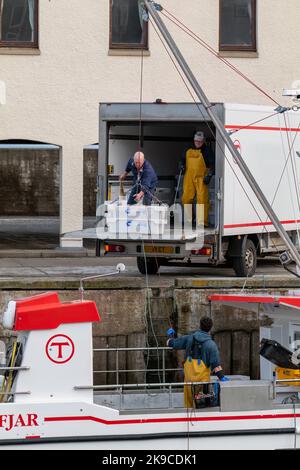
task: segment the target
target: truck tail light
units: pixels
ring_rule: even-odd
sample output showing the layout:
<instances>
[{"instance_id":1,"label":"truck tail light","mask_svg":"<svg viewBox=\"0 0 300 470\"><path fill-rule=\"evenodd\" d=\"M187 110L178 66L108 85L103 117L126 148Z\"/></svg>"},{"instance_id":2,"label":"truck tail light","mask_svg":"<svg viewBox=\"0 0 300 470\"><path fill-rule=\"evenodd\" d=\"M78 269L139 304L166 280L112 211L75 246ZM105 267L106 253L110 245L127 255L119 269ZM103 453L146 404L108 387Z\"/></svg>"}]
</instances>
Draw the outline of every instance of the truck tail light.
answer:
<instances>
[{"instance_id":1,"label":"truck tail light","mask_svg":"<svg viewBox=\"0 0 300 470\"><path fill-rule=\"evenodd\" d=\"M205 247L199 250L194 250L192 251L192 255L202 256L206 256L210 257L212 254L212 249L208 247Z\"/></svg>"},{"instance_id":2,"label":"truck tail light","mask_svg":"<svg viewBox=\"0 0 300 470\"><path fill-rule=\"evenodd\" d=\"M105 245L105 253L124 253L125 251L125 247L121 245Z\"/></svg>"}]
</instances>

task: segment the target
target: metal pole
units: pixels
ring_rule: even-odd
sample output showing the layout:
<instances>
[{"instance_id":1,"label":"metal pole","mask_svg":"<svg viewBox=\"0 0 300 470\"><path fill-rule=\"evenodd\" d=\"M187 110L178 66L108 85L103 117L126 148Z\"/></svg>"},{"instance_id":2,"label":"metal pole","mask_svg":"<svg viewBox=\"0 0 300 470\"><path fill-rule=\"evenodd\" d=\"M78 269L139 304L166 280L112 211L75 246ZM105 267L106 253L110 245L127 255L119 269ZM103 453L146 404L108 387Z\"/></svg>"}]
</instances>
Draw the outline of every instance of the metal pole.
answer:
<instances>
[{"instance_id":1,"label":"metal pole","mask_svg":"<svg viewBox=\"0 0 300 470\"><path fill-rule=\"evenodd\" d=\"M288 235L273 209L263 193L251 172L232 142L227 133L222 122L214 111L214 107L205 94L172 37L157 11L158 5L151 0L145 0L145 4L155 23L189 82L199 99L204 106L207 112L221 136L224 142L256 196L280 236L290 252L293 259L300 271L300 254Z\"/></svg>"},{"instance_id":2,"label":"metal pole","mask_svg":"<svg viewBox=\"0 0 300 470\"><path fill-rule=\"evenodd\" d=\"M166 382L166 368L165 353L165 349L163 349L162 353L163 369L163 382Z\"/></svg>"},{"instance_id":3,"label":"metal pole","mask_svg":"<svg viewBox=\"0 0 300 470\"><path fill-rule=\"evenodd\" d=\"M117 384L121 383L120 382L119 377L119 352L117 349L116 354L116 372Z\"/></svg>"}]
</instances>

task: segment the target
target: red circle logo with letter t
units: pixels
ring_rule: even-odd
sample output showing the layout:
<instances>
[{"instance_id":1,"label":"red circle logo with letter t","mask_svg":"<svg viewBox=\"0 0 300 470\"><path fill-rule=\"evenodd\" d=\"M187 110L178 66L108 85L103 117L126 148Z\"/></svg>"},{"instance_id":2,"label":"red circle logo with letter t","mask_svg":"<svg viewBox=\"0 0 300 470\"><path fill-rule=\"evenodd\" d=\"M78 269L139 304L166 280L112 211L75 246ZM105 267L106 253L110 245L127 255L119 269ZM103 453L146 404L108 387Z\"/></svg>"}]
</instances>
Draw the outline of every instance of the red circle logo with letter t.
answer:
<instances>
[{"instance_id":1,"label":"red circle logo with letter t","mask_svg":"<svg viewBox=\"0 0 300 470\"><path fill-rule=\"evenodd\" d=\"M73 356L75 351L75 347L73 342L68 336L62 335L56 335L49 339L46 346L46 354L50 361L56 364L65 364L71 360Z\"/></svg>"}]
</instances>

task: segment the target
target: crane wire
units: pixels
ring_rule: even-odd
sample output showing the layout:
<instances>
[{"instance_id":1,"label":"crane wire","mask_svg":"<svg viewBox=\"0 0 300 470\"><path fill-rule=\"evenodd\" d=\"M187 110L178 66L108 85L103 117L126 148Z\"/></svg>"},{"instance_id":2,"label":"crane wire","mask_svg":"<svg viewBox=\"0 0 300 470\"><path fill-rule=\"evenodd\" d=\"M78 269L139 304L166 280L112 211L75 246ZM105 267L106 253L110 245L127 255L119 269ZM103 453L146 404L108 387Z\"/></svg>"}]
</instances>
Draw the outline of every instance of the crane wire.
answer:
<instances>
[{"instance_id":1,"label":"crane wire","mask_svg":"<svg viewBox=\"0 0 300 470\"><path fill-rule=\"evenodd\" d=\"M140 80L140 101L139 99L140 107L139 126L139 151L142 151L143 146L142 143L143 124L142 121L142 113L143 93L143 86L144 66L144 51L142 48L141 55L141 61Z\"/></svg>"},{"instance_id":2,"label":"crane wire","mask_svg":"<svg viewBox=\"0 0 300 470\"><path fill-rule=\"evenodd\" d=\"M267 93L257 85L237 68L237 67L230 63L227 59L220 57L219 53L211 46L207 43L195 33L191 30L183 23L173 15L168 10L164 8L164 12L165 11L179 23L179 25L175 23L175 21L170 18L162 12L161 12L164 16L175 24L179 28L189 36L210 52L217 58L239 75L249 83L257 89L264 95L272 101L279 106L280 109L274 113L238 129L235 129L230 132L230 134L236 133L249 128L256 124L263 122L268 119L282 113L282 110L287 108L282 108L280 104L275 100Z\"/></svg>"},{"instance_id":3,"label":"crane wire","mask_svg":"<svg viewBox=\"0 0 300 470\"><path fill-rule=\"evenodd\" d=\"M176 20L185 28L190 32L185 31L182 27L175 23L172 19L167 17L162 11L162 15L163 15L171 21L178 27L211 52L224 62L240 75L244 75L235 67L227 61L220 57L218 53L210 46L198 36L194 33L179 20L171 14L170 15ZM279 109L274 113L260 120L243 127L239 129L235 129L232 133L237 132L241 130L246 129L258 123L275 116L278 114L281 114L288 110L288 108L282 108L278 102L265 92L247 77L243 76L242 78L244 78L256 88L275 103L279 105ZM178 68L173 59L170 55L161 37L159 36L165 48L175 67L179 73L182 78L182 73L179 72ZM186 86L194 101L196 101L185 79L183 79ZM279 254L279 249L270 235L270 239L278 254ZM261 222L262 220L254 207L247 194L245 193ZM158 33L153 23L150 18L149 19L157 34ZM262 228L268 233L266 226L267 221ZM299 193L298 186L296 186L297 196L297 200ZM236 174L231 165L230 166L231 168L238 180L239 180ZM199 110L204 118L201 108L198 105ZM292 152L292 148L290 145L290 155ZM286 131L288 136L287 123L286 125ZM206 123L210 130L212 132L210 126ZM225 154L224 155L229 164L230 164ZM169 12L165 8L165 11ZM297 184L295 179L295 185ZM298 234L298 227L297 232Z\"/></svg>"},{"instance_id":4,"label":"crane wire","mask_svg":"<svg viewBox=\"0 0 300 470\"><path fill-rule=\"evenodd\" d=\"M218 52L210 45L181 21L178 18L165 8L161 13L161 14L175 25L184 32L191 37L203 47L211 53L244 79L272 101L280 106L280 104L275 100L252 80L243 73L235 66L226 59L220 56ZM231 133L232 134L248 128L254 125L262 122L267 119L275 116L279 114L283 114L281 110L280 110L267 117L254 122L246 126L244 126L238 129L234 129ZM298 204L300 209L300 200L299 189L295 172L296 164L292 160L292 166L295 185L297 197ZM284 113L285 124L285 128L287 133L288 145L289 143L290 156L292 156L293 148L291 145L286 116ZM298 237L299 235L299 231L297 227ZM290 132L292 128L289 126ZM165 11L167 15L163 12Z\"/></svg>"},{"instance_id":5,"label":"crane wire","mask_svg":"<svg viewBox=\"0 0 300 470\"><path fill-rule=\"evenodd\" d=\"M224 150L220 143L216 140L216 144L219 148L221 152L224 156L227 162L238 181L242 189L250 203L261 223L264 224L264 228L267 230L266 226L257 210L246 191L239 177L235 171ZM202 118L209 130L212 136L214 132L210 125L207 121L201 108L201 106L196 100L185 78L183 81L189 93L201 114ZM158 31L150 17L149 19L151 24L162 43L166 51L174 65L178 72L178 67L175 61L171 55ZM182 72L179 72L179 73L182 78Z\"/></svg>"},{"instance_id":6,"label":"crane wire","mask_svg":"<svg viewBox=\"0 0 300 470\"><path fill-rule=\"evenodd\" d=\"M276 197L277 195L279 190L279 186L281 183L285 172L286 172L288 181L291 201L291 205L293 210L294 218L296 224L296 228L298 239L299 246L300 246L299 223L299 213L297 218L297 215L296 210L293 198L293 194L290 175L288 164L290 161L292 168L293 166L292 156L295 144L295 141L297 137L297 132L292 144L291 146L289 143L288 156L285 149L285 141L283 137L284 130L281 130L281 135L282 149L284 156L285 160L285 164L284 169L282 175L280 179L280 182L276 191ZM297 186L296 188L296 196L298 195ZM294 182L296 185L295 179L294 177ZM289 141L289 135L288 137L288 143ZM298 207L299 205L299 199L298 201ZM300 126L300 122L298 127L299 128ZM275 195L274 198L275 200Z\"/></svg>"},{"instance_id":7,"label":"crane wire","mask_svg":"<svg viewBox=\"0 0 300 470\"><path fill-rule=\"evenodd\" d=\"M296 192L298 205L299 211L300 209L300 200L299 189L296 172L296 162L294 161L293 154L294 154L293 149L291 146L290 136L291 128L292 127L289 127L290 131L287 130L287 140L291 157L291 163L293 174ZM284 117L286 129L288 129L287 117L285 114ZM296 135L297 137L297 132Z\"/></svg>"},{"instance_id":8,"label":"crane wire","mask_svg":"<svg viewBox=\"0 0 300 470\"><path fill-rule=\"evenodd\" d=\"M142 240L144 261L146 276L146 300L145 313L146 337L147 335L146 343L148 350L147 352L146 369L148 369L150 358L150 353L149 346L150 348L149 337L149 331L147 313L149 318L150 327L157 350L158 371L158 375L159 381L161 384L160 367L160 359L159 344L157 336L155 330L153 320L151 301L150 296L150 292L149 279L144 239ZM139 152L143 151L143 132L142 109L143 101L144 79L144 51L142 48L141 54L140 77L139 110ZM146 190L140 183L140 189L144 191ZM152 197L156 197L153 194ZM147 373L145 371L145 376Z\"/></svg>"},{"instance_id":9,"label":"crane wire","mask_svg":"<svg viewBox=\"0 0 300 470\"><path fill-rule=\"evenodd\" d=\"M270 233L267 229L267 221L264 223L262 219L245 189L241 181L230 162L225 153L219 142L216 141L216 143L220 149L226 160L231 169L239 183L243 191L255 212L258 218L263 225L263 230L262 234L266 233ZM176 63L169 51L158 31L151 18L148 18L161 42L173 64L181 77L182 78L182 73L180 72ZM199 110L205 123L209 129L213 136L213 131L210 125L206 120L200 105L197 102L190 88L185 79L183 81L188 91ZM281 255L277 245L274 241L274 237L270 234L270 240L278 255ZM245 290L250 274L248 272L242 291ZM286 266L283 267L292 274L297 276L297 274ZM256 251L258 250L260 243L259 239L256 247Z\"/></svg>"},{"instance_id":10,"label":"crane wire","mask_svg":"<svg viewBox=\"0 0 300 470\"><path fill-rule=\"evenodd\" d=\"M192 38L227 66L230 68L251 85L257 89L257 90L276 104L278 105L280 104L265 91L252 80L248 77L235 66L225 58L221 57L218 51L217 51L211 46L206 42L198 35L189 28L174 15L165 8L164 8L161 14ZM166 11L167 15L164 13Z\"/></svg>"},{"instance_id":11,"label":"crane wire","mask_svg":"<svg viewBox=\"0 0 300 470\"><path fill-rule=\"evenodd\" d=\"M287 169L287 166L291 157L291 150L293 150L294 149L297 136L297 132L299 132L300 130L300 121L296 132L295 135L295 137L292 143L292 145L288 155L286 159L285 164L280 177L273 199L272 204L273 205L278 193L280 185L281 185L284 174ZM281 135L283 131L281 129ZM283 151L285 154L284 150Z\"/></svg>"},{"instance_id":12,"label":"crane wire","mask_svg":"<svg viewBox=\"0 0 300 470\"><path fill-rule=\"evenodd\" d=\"M249 124L238 128L233 129L230 131L229 132L230 135L232 135L239 132L243 130L246 130L254 126L255 125L265 121L280 114L282 114L281 111L277 111L263 118Z\"/></svg>"}]
</instances>

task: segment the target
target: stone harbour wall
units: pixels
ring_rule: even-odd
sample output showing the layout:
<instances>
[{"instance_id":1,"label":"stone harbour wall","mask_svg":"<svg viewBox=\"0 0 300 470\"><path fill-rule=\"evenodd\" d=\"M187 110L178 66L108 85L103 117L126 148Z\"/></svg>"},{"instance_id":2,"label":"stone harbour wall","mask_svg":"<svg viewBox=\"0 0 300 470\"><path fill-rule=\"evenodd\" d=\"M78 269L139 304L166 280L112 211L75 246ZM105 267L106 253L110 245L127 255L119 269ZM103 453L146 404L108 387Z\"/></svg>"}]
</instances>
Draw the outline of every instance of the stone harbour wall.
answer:
<instances>
[{"instance_id":1,"label":"stone harbour wall","mask_svg":"<svg viewBox=\"0 0 300 470\"><path fill-rule=\"evenodd\" d=\"M102 321L93 327L94 349L121 348L140 348L149 347L153 348L149 354L139 351L121 352L117 358L115 352L94 352L94 376L95 384L136 383L146 380L150 383L162 377L162 371L159 378L152 370L162 366L161 357L156 348L166 346L166 331L173 324L181 336L198 328L200 319L204 315L211 316L214 322L213 336L219 346L225 373L229 375L247 375L256 380L260 376L259 357L259 329L267 320L260 320L258 314L220 305L211 306L208 297L217 290L207 289L192 289L171 287L161 288L146 288L141 279L133 280L122 283L117 281L107 282L96 282L85 291L85 299L95 301L99 310ZM33 283L31 288L14 288L2 287L0 294L0 311L3 312L9 300L27 297L50 289L50 285L58 292L62 301L72 301L78 299L78 281L76 280L59 289L60 282ZM181 365L182 354L171 351L166 353L166 365L168 369L175 369ZM285 293L285 289L260 289L252 293ZM11 334L3 330L0 337L8 344ZM163 379L172 380L177 377L170 371ZM109 371L116 370L117 360L120 372L119 377ZM221 293L238 292L232 289L217 291ZM137 371L147 369L148 373ZM132 371L125 375L124 370Z\"/></svg>"}]
</instances>

